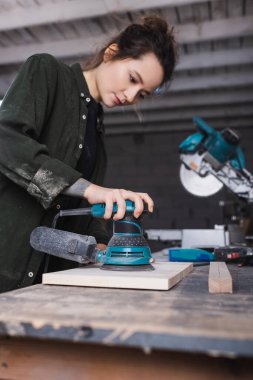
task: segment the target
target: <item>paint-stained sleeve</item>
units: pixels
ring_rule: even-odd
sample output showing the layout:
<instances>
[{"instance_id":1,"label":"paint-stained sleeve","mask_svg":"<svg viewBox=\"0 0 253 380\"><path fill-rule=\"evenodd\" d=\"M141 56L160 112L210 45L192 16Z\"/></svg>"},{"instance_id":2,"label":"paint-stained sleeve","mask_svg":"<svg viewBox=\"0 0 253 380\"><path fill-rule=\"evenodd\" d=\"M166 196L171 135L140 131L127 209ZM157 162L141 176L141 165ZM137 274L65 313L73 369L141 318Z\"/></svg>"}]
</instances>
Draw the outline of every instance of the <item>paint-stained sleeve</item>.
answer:
<instances>
[{"instance_id":1,"label":"paint-stained sleeve","mask_svg":"<svg viewBox=\"0 0 253 380\"><path fill-rule=\"evenodd\" d=\"M37 141L42 131L47 115L49 84L53 87L55 78L53 65L49 71L40 56L34 56L29 59L23 65L18 75L5 96L0 109L0 172L12 181L23 188L40 202L44 208L48 208L59 194L67 187L73 184L77 179L81 177L80 173L61 161L51 157L50 156L47 146L42 144Z\"/></svg>"}]
</instances>

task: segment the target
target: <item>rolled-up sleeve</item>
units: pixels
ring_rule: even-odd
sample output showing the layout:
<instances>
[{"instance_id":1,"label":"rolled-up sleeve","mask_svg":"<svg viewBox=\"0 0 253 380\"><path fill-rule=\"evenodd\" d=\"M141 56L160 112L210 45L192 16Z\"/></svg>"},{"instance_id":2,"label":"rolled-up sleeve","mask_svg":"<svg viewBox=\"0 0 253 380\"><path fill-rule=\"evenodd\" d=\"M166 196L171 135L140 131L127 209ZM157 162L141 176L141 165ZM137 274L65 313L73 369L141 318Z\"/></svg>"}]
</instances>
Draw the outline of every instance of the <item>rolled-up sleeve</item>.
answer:
<instances>
[{"instance_id":1,"label":"rolled-up sleeve","mask_svg":"<svg viewBox=\"0 0 253 380\"><path fill-rule=\"evenodd\" d=\"M52 90L56 76L53 65L46 65L40 56L33 56L22 66L18 75L5 96L0 109L0 172L7 178L23 188L32 196L36 198L44 208L48 208L56 197L67 187L73 184L77 179L81 177L80 173L62 161L50 156L49 148L40 142L40 138L48 116L53 105L52 95Z\"/></svg>"}]
</instances>

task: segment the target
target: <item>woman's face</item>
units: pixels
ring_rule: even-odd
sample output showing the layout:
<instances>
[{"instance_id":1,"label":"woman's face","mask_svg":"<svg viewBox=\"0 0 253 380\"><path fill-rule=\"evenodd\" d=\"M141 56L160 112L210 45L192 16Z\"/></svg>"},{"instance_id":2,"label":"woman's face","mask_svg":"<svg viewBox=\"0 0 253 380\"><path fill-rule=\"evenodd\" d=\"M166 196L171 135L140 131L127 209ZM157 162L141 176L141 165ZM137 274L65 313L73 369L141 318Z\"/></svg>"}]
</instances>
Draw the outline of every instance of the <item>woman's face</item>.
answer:
<instances>
[{"instance_id":1,"label":"woman's face","mask_svg":"<svg viewBox=\"0 0 253 380\"><path fill-rule=\"evenodd\" d=\"M117 106L128 105L134 104L150 94L162 83L163 77L163 70L161 65L156 57L153 53L147 53L138 59L126 58L128 59L114 61L110 59L104 61L97 69L96 80L96 84L98 95L98 100L102 102L105 106L109 108Z\"/></svg>"}]
</instances>

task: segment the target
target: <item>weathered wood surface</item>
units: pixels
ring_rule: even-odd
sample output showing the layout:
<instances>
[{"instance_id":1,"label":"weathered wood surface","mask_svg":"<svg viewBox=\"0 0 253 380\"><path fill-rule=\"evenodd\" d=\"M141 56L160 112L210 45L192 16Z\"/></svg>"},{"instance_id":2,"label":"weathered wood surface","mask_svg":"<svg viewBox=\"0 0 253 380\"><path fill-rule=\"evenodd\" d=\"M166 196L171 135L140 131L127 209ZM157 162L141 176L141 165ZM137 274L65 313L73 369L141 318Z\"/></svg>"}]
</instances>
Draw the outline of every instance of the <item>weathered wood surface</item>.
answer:
<instances>
[{"instance_id":1,"label":"weathered wood surface","mask_svg":"<svg viewBox=\"0 0 253 380\"><path fill-rule=\"evenodd\" d=\"M112 347L97 345L90 345L77 343L61 342L25 339L0 339L0 380L8 380L12 379L19 380L111 380L137 380L141 379L148 380L222 380L252 380L252 358L241 358L233 359L212 357L201 354L180 353L157 350L148 353L136 348L120 347Z\"/></svg>"},{"instance_id":2,"label":"weathered wood surface","mask_svg":"<svg viewBox=\"0 0 253 380\"><path fill-rule=\"evenodd\" d=\"M233 278L234 288L234 294L219 294L213 295L208 293L208 266L197 268L170 291L129 290L123 289L91 288L39 285L3 294L0 297L0 335L14 337L35 337L61 339L78 342L98 343L104 345L130 346L141 347L147 350L156 348L173 350L212 353L216 355L244 355L253 356L253 267L238 268L235 264L229 266Z\"/></svg>"},{"instance_id":3,"label":"weathered wood surface","mask_svg":"<svg viewBox=\"0 0 253 380\"><path fill-rule=\"evenodd\" d=\"M233 289L232 278L225 262L211 262L209 271L208 284L209 292L214 294L219 293L232 293Z\"/></svg>"},{"instance_id":4,"label":"weathered wood surface","mask_svg":"<svg viewBox=\"0 0 253 380\"><path fill-rule=\"evenodd\" d=\"M155 270L149 271L108 271L100 269L101 265L96 264L91 267L83 267L62 271L43 274L43 284L79 286L97 287L118 288L139 289L162 290L167 290L171 288L192 271L193 267L192 263L162 262L153 263Z\"/></svg>"}]
</instances>

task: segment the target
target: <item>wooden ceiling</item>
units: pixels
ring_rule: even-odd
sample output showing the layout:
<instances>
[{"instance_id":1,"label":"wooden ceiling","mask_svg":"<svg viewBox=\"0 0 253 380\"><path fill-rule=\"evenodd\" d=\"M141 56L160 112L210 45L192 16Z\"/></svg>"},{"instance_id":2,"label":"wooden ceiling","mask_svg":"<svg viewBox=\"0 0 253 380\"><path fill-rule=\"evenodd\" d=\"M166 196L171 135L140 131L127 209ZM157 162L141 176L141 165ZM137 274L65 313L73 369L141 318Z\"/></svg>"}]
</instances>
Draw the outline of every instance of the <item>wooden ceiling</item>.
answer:
<instances>
[{"instance_id":1,"label":"wooden ceiling","mask_svg":"<svg viewBox=\"0 0 253 380\"><path fill-rule=\"evenodd\" d=\"M104 0L0 0L0 98L4 96L20 65L32 54L46 52L51 54L68 63L85 58L91 54L113 35L140 16L152 13L161 15L174 25L180 49L180 60L170 87L163 94L144 101L136 110L131 107L106 111L107 134L152 133L192 129L192 116L197 115L201 116L216 128L233 127L237 129L253 127L253 0L215 0L211 1L201 0Z\"/></svg>"}]
</instances>

